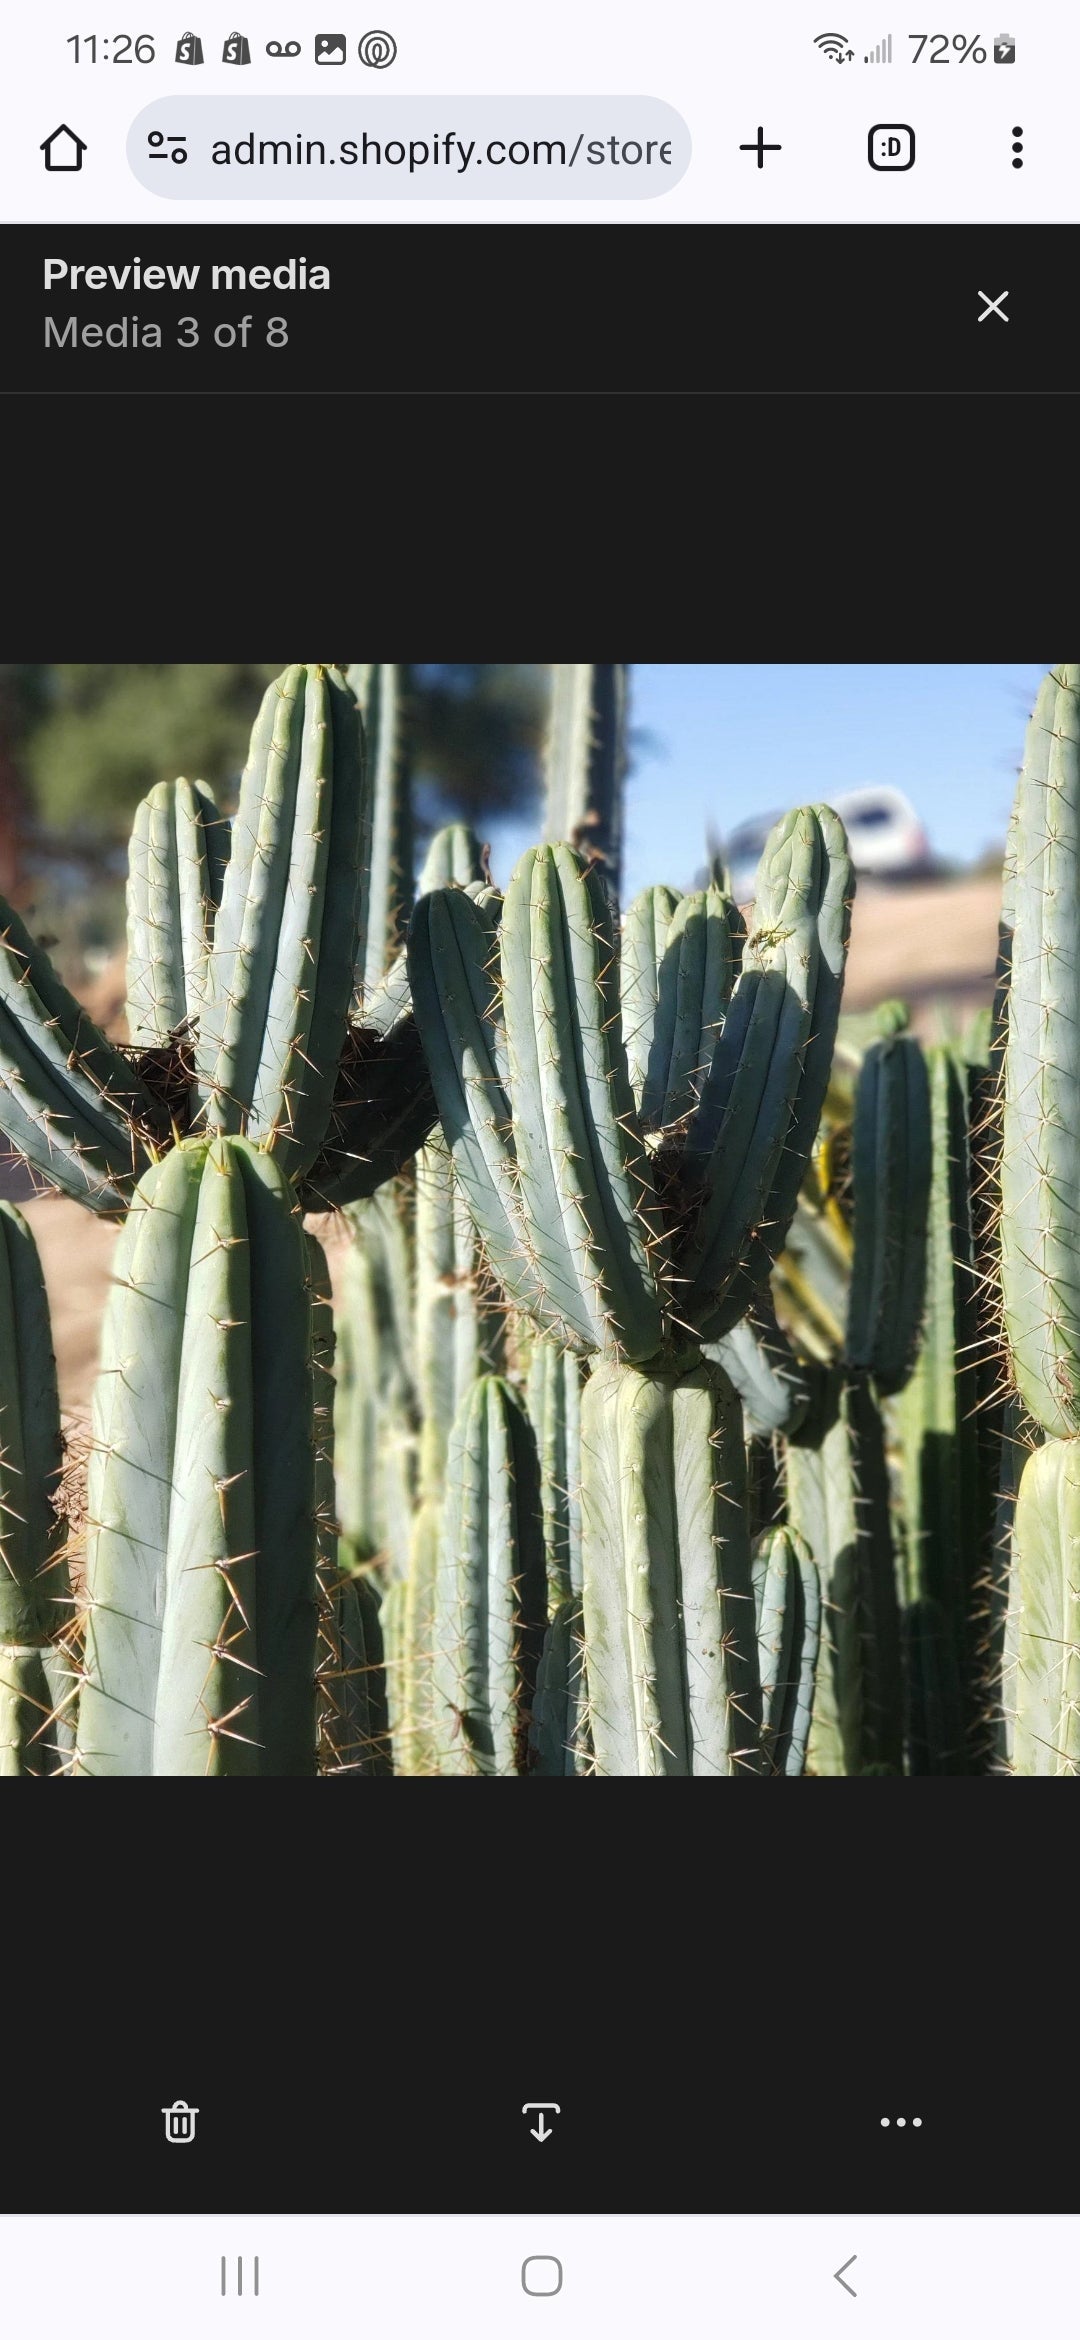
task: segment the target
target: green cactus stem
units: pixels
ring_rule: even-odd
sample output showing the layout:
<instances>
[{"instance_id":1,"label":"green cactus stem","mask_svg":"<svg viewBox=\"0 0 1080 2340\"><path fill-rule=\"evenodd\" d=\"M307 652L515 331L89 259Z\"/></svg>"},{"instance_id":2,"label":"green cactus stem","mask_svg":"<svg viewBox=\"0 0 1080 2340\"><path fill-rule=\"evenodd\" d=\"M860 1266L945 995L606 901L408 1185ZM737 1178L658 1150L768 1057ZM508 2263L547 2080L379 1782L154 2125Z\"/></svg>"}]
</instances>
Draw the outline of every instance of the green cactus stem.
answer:
<instances>
[{"instance_id":1,"label":"green cactus stem","mask_svg":"<svg viewBox=\"0 0 1080 2340\"><path fill-rule=\"evenodd\" d=\"M547 1340L536 1339L530 1355L526 1386L526 1405L536 1438L539 1463L549 1610L553 1617L581 1588L580 1418L582 1371L579 1359Z\"/></svg>"},{"instance_id":2,"label":"green cactus stem","mask_svg":"<svg viewBox=\"0 0 1080 2340\"><path fill-rule=\"evenodd\" d=\"M603 1776L723 1776L761 1770L761 1703L745 1501L745 1465L741 1406L720 1368L706 1365L680 1376L651 1374L601 1360L590 1372L583 1391L581 1424L583 1601L590 1716L597 1773Z\"/></svg>"},{"instance_id":3,"label":"green cactus stem","mask_svg":"<svg viewBox=\"0 0 1080 2340\"><path fill-rule=\"evenodd\" d=\"M918 1040L903 1033L873 1045L866 1054L857 1085L853 1137L854 1239L845 1356L851 1371L871 1375L882 1392L901 1389L915 1366L925 1299L927 1228L931 1180L931 1104L926 1062Z\"/></svg>"},{"instance_id":4,"label":"green cactus stem","mask_svg":"<svg viewBox=\"0 0 1080 2340\"><path fill-rule=\"evenodd\" d=\"M127 898L127 1019L130 1042L143 1050L158 1047L178 1036L192 1039L198 1026L214 924L229 856L230 827L205 784L182 779L157 784L138 807L129 843Z\"/></svg>"},{"instance_id":5,"label":"green cactus stem","mask_svg":"<svg viewBox=\"0 0 1080 2340\"><path fill-rule=\"evenodd\" d=\"M376 989L404 943L413 897L413 830L410 769L407 746L407 717L412 671L405 665L350 665L346 678L357 699L363 722L372 795L371 847L365 964L358 971L363 998Z\"/></svg>"},{"instance_id":6,"label":"green cactus stem","mask_svg":"<svg viewBox=\"0 0 1080 2340\"><path fill-rule=\"evenodd\" d=\"M71 1744L76 1676L64 1642L72 1626L72 1598L65 1551L66 1525L58 1506L63 1456L56 1374L47 1299L37 1248L27 1222L11 1204L0 1201L0 1777L54 1775L63 1769Z\"/></svg>"},{"instance_id":7,"label":"green cactus stem","mask_svg":"<svg viewBox=\"0 0 1080 2340\"><path fill-rule=\"evenodd\" d=\"M1080 986L1080 666L1054 667L1040 688L1028 731L1016 802L1002 928L1012 914L1001 1172L1001 1278L1005 1332L1016 1389L1029 1412L1051 1438L1068 1438L1080 1431L1080 1026L1075 1009Z\"/></svg>"},{"instance_id":8,"label":"green cactus stem","mask_svg":"<svg viewBox=\"0 0 1080 2340\"><path fill-rule=\"evenodd\" d=\"M529 1735L529 1761L530 1777L561 1777L590 1775L594 1767L589 1722L581 1600L572 1598L562 1602L548 1626L538 1672Z\"/></svg>"},{"instance_id":9,"label":"green cactus stem","mask_svg":"<svg viewBox=\"0 0 1080 2340\"><path fill-rule=\"evenodd\" d=\"M788 1520L815 1558L822 1582L823 1623L806 1768L813 1775L858 1775L875 1768L900 1773L903 1765L903 1697L899 1615L883 1425L869 1386L819 1368L814 1374L811 1411L786 1449Z\"/></svg>"},{"instance_id":10,"label":"green cactus stem","mask_svg":"<svg viewBox=\"0 0 1080 2340\"><path fill-rule=\"evenodd\" d=\"M209 966L195 1065L207 1126L217 1134L244 1133L276 1157L290 1179L300 1179L315 1161L331 1124L339 1063L345 1046L356 965L365 959L367 894L360 880L369 852L371 809L356 702L341 676L329 667L293 665L266 691L243 777Z\"/></svg>"},{"instance_id":11,"label":"green cactus stem","mask_svg":"<svg viewBox=\"0 0 1080 2340\"><path fill-rule=\"evenodd\" d=\"M528 1727L543 1636L546 1601L538 1471L533 1433L515 1392L500 1376L478 1378L468 1392L451 1439L435 1599L434 1727L440 1773L445 1775L512 1776L526 1770Z\"/></svg>"},{"instance_id":12,"label":"green cactus stem","mask_svg":"<svg viewBox=\"0 0 1080 2340\"><path fill-rule=\"evenodd\" d=\"M1080 1444L1073 1440L1050 1440L1033 1452L1024 1467L1014 1515L1015 1619L1015 1665L1012 1722L1012 1770L1016 1776L1066 1777L1080 1772Z\"/></svg>"},{"instance_id":13,"label":"green cactus stem","mask_svg":"<svg viewBox=\"0 0 1080 2340\"><path fill-rule=\"evenodd\" d=\"M93 1405L89 1490L87 1635L75 1770L89 1776L313 1775L315 1765L316 1461L310 1272L303 1231L282 1172L266 1153L236 1138L186 1142L148 1172L137 1190L119 1242Z\"/></svg>"},{"instance_id":14,"label":"green cactus stem","mask_svg":"<svg viewBox=\"0 0 1080 2340\"><path fill-rule=\"evenodd\" d=\"M762 1701L762 1747L769 1771L778 1776L799 1776L803 1773L812 1715L821 1626L821 1589L817 1567L805 1543L792 1528L780 1525L765 1533L756 1544L752 1564Z\"/></svg>"},{"instance_id":15,"label":"green cactus stem","mask_svg":"<svg viewBox=\"0 0 1080 2340\"><path fill-rule=\"evenodd\" d=\"M544 825L545 843L566 841L599 857L612 901L618 902L621 872L624 784L627 762L626 740L627 666L587 666L556 665L552 667L552 691L545 756L546 799Z\"/></svg>"}]
</instances>

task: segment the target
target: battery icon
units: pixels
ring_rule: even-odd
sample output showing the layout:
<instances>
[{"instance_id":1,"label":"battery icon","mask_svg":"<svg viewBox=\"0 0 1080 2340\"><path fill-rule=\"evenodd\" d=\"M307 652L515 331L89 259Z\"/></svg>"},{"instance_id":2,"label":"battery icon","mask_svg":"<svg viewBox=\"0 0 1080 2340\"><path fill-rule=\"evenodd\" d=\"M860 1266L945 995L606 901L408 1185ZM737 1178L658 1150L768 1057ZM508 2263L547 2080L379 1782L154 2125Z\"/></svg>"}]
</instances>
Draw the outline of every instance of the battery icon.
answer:
<instances>
[{"instance_id":1,"label":"battery icon","mask_svg":"<svg viewBox=\"0 0 1080 2340\"><path fill-rule=\"evenodd\" d=\"M993 52L994 62L1011 64L1015 62L1016 52L1015 37L1006 33L995 37L993 45Z\"/></svg>"}]
</instances>

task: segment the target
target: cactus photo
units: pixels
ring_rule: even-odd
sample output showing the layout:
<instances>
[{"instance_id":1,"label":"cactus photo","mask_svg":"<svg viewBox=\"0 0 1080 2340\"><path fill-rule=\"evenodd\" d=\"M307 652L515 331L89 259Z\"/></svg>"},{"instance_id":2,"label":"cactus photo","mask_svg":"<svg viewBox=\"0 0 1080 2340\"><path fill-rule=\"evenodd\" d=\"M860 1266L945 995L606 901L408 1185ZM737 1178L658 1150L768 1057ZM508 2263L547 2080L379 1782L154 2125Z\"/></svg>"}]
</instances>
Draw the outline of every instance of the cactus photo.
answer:
<instances>
[{"instance_id":1,"label":"cactus photo","mask_svg":"<svg viewBox=\"0 0 1080 2340\"><path fill-rule=\"evenodd\" d=\"M1073 1776L1080 1767L1080 669L354 665L0 669L0 1775L381 1778Z\"/></svg>"}]
</instances>

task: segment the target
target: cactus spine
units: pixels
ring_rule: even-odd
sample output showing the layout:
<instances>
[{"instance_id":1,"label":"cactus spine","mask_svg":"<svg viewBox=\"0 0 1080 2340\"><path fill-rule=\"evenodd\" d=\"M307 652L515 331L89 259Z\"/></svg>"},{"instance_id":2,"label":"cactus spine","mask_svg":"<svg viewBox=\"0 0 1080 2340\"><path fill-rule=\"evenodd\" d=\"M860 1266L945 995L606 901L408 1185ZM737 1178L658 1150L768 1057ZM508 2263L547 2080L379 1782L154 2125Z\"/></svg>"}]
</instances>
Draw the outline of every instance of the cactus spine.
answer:
<instances>
[{"instance_id":1,"label":"cactus spine","mask_svg":"<svg viewBox=\"0 0 1080 2340\"><path fill-rule=\"evenodd\" d=\"M1052 1439L1080 1432L1080 1037L1076 1010L1080 987L1080 666L1059 666L1045 678L1029 725L1013 830L1011 975L1008 990L1001 1181L1001 1275L1005 1330L1015 1384L1025 1406Z\"/></svg>"},{"instance_id":2,"label":"cactus spine","mask_svg":"<svg viewBox=\"0 0 1080 2340\"><path fill-rule=\"evenodd\" d=\"M445 1775L510 1776L526 1769L528 1730L545 1617L545 1579L536 1447L525 1412L509 1384L495 1375L475 1381L455 1422L450 1449L435 1601L434 1728L439 1770Z\"/></svg>"},{"instance_id":3,"label":"cactus spine","mask_svg":"<svg viewBox=\"0 0 1080 2340\"><path fill-rule=\"evenodd\" d=\"M682 1375L653 1375L601 1362L590 1371L582 1398L583 1609L588 1663L589 1708L598 1774L606 1776L720 1776L760 1770L761 1705L745 1501L745 1465L741 1412L734 1391L720 1368L704 1365Z\"/></svg>"},{"instance_id":4,"label":"cactus spine","mask_svg":"<svg viewBox=\"0 0 1080 2340\"><path fill-rule=\"evenodd\" d=\"M315 1761L316 1492L311 1290L304 1235L282 1173L267 1155L240 1138L189 1141L149 1171L138 1189L120 1239L94 1400L89 1505L87 1637L76 1768L87 1775L312 1775Z\"/></svg>"},{"instance_id":5,"label":"cactus spine","mask_svg":"<svg viewBox=\"0 0 1080 2340\"><path fill-rule=\"evenodd\" d=\"M71 1622L71 1594L64 1548L65 1523L57 1507L62 1465L62 1439L48 1305L36 1246L27 1222L12 1205L0 1201L0 1777L46 1775L60 1771L69 1743L75 1677L60 1643Z\"/></svg>"}]
</instances>

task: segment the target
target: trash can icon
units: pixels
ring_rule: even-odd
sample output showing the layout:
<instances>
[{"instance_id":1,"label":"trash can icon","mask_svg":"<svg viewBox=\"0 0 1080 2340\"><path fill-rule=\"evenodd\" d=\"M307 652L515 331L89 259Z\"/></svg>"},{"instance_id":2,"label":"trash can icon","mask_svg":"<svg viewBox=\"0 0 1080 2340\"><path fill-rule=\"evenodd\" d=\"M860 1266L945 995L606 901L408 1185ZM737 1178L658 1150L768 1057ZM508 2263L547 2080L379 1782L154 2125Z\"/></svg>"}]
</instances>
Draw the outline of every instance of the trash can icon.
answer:
<instances>
[{"instance_id":1,"label":"trash can icon","mask_svg":"<svg viewBox=\"0 0 1080 2340\"><path fill-rule=\"evenodd\" d=\"M227 36L223 49L223 63L235 65L249 65L251 61L248 38L234 31Z\"/></svg>"},{"instance_id":2,"label":"trash can icon","mask_svg":"<svg viewBox=\"0 0 1080 2340\"><path fill-rule=\"evenodd\" d=\"M191 2107L183 2100L176 2100L172 2105L161 2109L164 2117L166 2138L169 2143L188 2142L194 2139L196 2118L199 2108Z\"/></svg>"},{"instance_id":3,"label":"trash can icon","mask_svg":"<svg viewBox=\"0 0 1080 2340\"><path fill-rule=\"evenodd\" d=\"M183 34L176 45L175 62L191 65L200 65L204 62L202 42L199 37L188 31Z\"/></svg>"}]
</instances>

